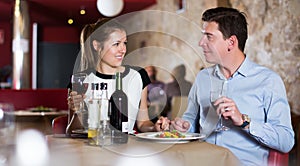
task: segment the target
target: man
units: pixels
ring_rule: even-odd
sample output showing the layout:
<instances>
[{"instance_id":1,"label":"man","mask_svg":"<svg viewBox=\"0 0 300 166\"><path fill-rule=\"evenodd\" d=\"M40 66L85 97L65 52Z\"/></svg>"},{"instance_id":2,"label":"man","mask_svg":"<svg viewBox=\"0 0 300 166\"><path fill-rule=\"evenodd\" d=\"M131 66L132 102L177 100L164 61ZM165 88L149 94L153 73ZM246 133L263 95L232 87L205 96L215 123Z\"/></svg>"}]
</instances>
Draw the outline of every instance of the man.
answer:
<instances>
[{"instance_id":1,"label":"man","mask_svg":"<svg viewBox=\"0 0 300 166\"><path fill-rule=\"evenodd\" d=\"M219 7L205 11L202 17L203 25L203 36L199 43L203 50L206 61L215 65L207 68L199 72L189 94L189 100L188 107L182 118L177 118L171 122L171 128L184 132L194 132L198 129L207 135L206 142L207 142L228 148L238 157L243 165L267 165L267 161L270 148L283 152L289 152L292 148L294 144L294 133L291 123L291 116L284 85L282 79L274 72L253 62L243 53L247 37L247 22L244 14L235 9ZM223 89L226 89L226 93L211 104L210 97L210 93L216 84ZM216 132L213 130L220 125L217 118L217 125L214 124L214 114L222 114L224 125L230 129L226 131ZM209 126L215 127L210 130ZM218 81L223 83L218 85ZM215 109L211 109L213 104Z\"/></svg>"}]
</instances>

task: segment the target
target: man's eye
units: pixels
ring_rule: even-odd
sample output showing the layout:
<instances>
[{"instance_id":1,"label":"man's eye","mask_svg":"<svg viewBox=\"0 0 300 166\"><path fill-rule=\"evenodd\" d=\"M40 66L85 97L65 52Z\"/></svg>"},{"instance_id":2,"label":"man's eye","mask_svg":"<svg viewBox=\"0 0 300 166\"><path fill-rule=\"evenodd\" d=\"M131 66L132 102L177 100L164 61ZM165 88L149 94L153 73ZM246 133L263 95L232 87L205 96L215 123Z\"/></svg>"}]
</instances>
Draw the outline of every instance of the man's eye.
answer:
<instances>
[{"instance_id":1,"label":"man's eye","mask_svg":"<svg viewBox=\"0 0 300 166\"><path fill-rule=\"evenodd\" d=\"M211 35L207 35L207 39L210 40L212 39L212 36Z\"/></svg>"}]
</instances>

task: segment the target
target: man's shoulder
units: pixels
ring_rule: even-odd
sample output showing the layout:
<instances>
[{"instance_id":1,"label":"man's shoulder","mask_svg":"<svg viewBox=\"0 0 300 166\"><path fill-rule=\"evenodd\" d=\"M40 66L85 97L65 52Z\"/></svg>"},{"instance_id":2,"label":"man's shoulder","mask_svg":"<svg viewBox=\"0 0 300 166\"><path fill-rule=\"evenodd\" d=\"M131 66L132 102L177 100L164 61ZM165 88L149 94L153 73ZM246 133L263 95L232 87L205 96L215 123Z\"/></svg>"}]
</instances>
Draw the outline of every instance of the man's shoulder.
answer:
<instances>
[{"instance_id":1,"label":"man's shoulder","mask_svg":"<svg viewBox=\"0 0 300 166\"><path fill-rule=\"evenodd\" d=\"M258 73L262 75L271 76L279 76L279 74L272 69L266 66L261 65L254 62L252 62L253 67L253 71L256 73Z\"/></svg>"}]
</instances>

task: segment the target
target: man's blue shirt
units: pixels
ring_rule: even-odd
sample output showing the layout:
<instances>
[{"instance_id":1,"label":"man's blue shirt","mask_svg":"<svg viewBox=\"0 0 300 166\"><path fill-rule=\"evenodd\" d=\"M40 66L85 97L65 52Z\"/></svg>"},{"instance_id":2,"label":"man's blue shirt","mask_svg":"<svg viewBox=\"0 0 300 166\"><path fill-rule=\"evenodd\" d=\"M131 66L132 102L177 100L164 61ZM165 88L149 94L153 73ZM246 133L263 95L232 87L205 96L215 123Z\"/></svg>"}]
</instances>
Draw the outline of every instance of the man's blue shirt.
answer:
<instances>
[{"instance_id":1,"label":"man's blue shirt","mask_svg":"<svg viewBox=\"0 0 300 166\"><path fill-rule=\"evenodd\" d=\"M271 70L256 64L247 57L236 72L228 80L219 72L218 64L207 68L199 72L189 94L189 99L187 111L183 114L183 119L188 120L192 125L189 132L194 132L199 129L195 127L200 125L200 130L206 118L210 105L210 90L214 80L225 79L226 97L233 99L241 113L246 114L251 118L250 129L243 129L232 124L229 119L222 122L231 129L230 130L216 133L214 131L206 140L207 142L228 148L237 156L244 165L267 165L267 160L269 152L269 147L283 152L287 152L291 150L294 144L294 132L292 128L290 109L286 95L284 84L280 76Z\"/></svg>"}]
</instances>

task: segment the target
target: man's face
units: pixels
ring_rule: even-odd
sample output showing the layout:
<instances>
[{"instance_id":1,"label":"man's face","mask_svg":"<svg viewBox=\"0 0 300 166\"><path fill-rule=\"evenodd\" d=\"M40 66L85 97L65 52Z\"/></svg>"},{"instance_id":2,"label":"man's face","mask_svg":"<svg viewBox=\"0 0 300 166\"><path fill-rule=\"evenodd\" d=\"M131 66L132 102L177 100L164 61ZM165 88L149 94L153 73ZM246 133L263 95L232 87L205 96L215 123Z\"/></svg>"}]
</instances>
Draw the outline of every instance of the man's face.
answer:
<instances>
[{"instance_id":1,"label":"man's face","mask_svg":"<svg viewBox=\"0 0 300 166\"><path fill-rule=\"evenodd\" d=\"M215 22L204 22L203 25L203 32L202 30L203 36L199 42L199 46L201 46L203 50L203 52L207 62L209 63L216 64L222 64L222 60L225 56L227 52L227 43L222 34L221 31L218 30L218 24Z\"/></svg>"}]
</instances>

